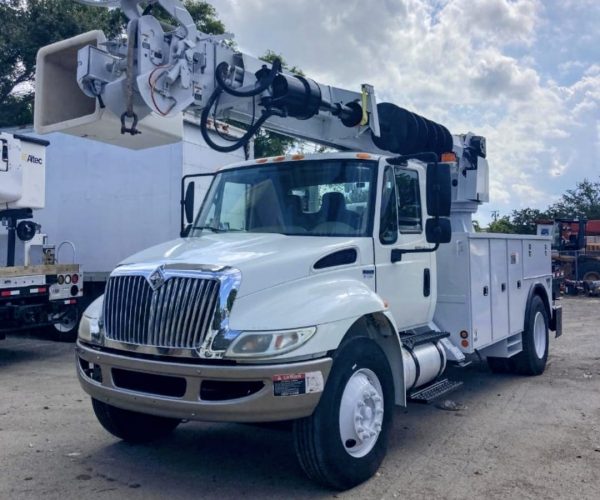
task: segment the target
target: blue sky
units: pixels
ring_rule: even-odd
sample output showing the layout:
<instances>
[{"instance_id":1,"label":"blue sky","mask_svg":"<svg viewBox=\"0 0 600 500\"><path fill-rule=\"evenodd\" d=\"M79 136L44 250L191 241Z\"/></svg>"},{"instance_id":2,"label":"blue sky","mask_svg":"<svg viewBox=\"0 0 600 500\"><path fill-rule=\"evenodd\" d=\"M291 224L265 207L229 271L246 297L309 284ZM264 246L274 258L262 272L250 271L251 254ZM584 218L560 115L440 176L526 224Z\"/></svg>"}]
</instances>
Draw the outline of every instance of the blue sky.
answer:
<instances>
[{"instance_id":1,"label":"blue sky","mask_svg":"<svg viewBox=\"0 0 600 500\"><path fill-rule=\"evenodd\" d=\"M320 82L356 89L364 82L374 84L379 101L391 101L446 125L454 134L471 131L487 136L490 167L491 202L481 207L477 218L485 223L494 209L505 215L515 208L531 207L544 208L585 177L598 180L600 172L600 0L296 0L292 2L277 0L210 0L242 50L259 56L269 49L282 53L288 62L301 68L309 76Z\"/></svg>"}]
</instances>

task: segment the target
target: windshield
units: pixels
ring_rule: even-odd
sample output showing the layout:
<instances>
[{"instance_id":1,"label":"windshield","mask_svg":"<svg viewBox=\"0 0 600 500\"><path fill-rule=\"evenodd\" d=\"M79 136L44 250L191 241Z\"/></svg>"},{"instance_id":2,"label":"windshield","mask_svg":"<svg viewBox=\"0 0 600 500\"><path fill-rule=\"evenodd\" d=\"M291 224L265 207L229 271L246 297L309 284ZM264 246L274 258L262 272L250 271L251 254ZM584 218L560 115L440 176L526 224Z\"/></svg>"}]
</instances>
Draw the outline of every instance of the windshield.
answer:
<instances>
[{"instance_id":1,"label":"windshield","mask_svg":"<svg viewBox=\"0 0 600 500\"><path fill-rule=\"evenodd\" d=\"M224 171L216 175L194 225L191 236L199 236L203 231L224 232L277 233L289 235L326 236L371 236L377 163L373 161L347 160L332 160L300 161L260 165Z\"/></svg>"}]
</instances>

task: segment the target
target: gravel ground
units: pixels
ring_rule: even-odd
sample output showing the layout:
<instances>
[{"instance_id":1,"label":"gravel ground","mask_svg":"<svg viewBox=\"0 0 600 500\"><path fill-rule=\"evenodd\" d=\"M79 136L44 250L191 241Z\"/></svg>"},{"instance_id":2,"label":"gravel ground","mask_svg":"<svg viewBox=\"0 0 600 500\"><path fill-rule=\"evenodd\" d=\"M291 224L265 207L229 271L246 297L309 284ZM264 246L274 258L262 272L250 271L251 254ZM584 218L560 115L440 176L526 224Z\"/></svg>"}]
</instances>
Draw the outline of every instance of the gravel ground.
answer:
<instances>
[{"instance_id":1,"label":"gravel ground","mask_svg":"<svg viewBox=\"0 0 600 500\"><path fill-rule=\"evenodd\" d=\"M287 430L244 425L191 423L181 425L169 439L150 445L128 445L107 434L94 419L89 400L79 386L74 373L74 345L54 343L35 335L10 337L0 343L0 499L66 499L88 497L96 499L213 498L349 498L598 498L600 475L600 298L563 299L565 335L551 343L549 364L543 376L529 378L490 374L484 366L475 364L450 375L465 381L464 387L450 396L463 408L458 411L445 411L433 405L396 409L395 428L387 458L376 477L347 493L332 493L306 480L293 455L291 433Z\"/></svg>"}]
</instances>

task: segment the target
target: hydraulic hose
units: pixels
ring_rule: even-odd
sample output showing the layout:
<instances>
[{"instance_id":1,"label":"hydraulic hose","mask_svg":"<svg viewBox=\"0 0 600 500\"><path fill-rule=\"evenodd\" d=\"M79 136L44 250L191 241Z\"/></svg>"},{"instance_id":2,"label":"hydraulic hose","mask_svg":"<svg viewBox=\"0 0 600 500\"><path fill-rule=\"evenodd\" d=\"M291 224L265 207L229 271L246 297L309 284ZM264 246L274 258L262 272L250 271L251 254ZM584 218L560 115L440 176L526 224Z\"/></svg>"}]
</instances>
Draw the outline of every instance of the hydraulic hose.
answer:
<instances>
[{"instance_id":1,"label":"hydraulic hose","mask_svg":"<svg viewBox=\"0 0 600 500\"><path fill-rule=\"evenodd\" d=\"M244 146L258 131L262 125L273 113L266 111L263 114L246 132L238 141L228 146L220 145L214 142L209 135L208 130L208 121L211 109L220 95L224 90L218 86L213 92L202 112L201 116L200 131L206 143L213 149L220 152L231 152Z\"/></svg>"},{"instance_id":2,"label":"hydraulic hose","mask_svg":"<svg viewBox=\"0 0 600 500\"><path fill-rule=\"evenodd\" d=\"M274 59L271 69L267 77L261 80L258 86L253 89L246 91L242 91L232 88L226 83L222 74L228 65L228 63L224 61L218 65L215 71L215 76L219 87L227 93L237 97L250 97L257 96L263 92L272 84L274 79L281 70L281 61L278 59Z\"/></svg>"}]
</instances>

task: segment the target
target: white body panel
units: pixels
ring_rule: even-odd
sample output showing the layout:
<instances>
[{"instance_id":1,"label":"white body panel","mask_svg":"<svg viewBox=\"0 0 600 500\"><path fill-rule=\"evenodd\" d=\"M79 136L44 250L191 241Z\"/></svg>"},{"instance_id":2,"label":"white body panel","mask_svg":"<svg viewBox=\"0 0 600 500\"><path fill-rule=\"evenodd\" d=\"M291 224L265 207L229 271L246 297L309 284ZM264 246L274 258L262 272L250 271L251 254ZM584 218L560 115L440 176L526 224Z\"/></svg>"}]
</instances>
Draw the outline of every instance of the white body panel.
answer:
<instances>
[{"instance_id":1,"label":"white body panel","mask_svg":"<svg viewBox=\"0 0 600 500\"><path fill-rule=\"evenodd\" d=\"M540 284L546 289L547 296L551 298L550 245L549 239L536 236L507 235L480 233L454 233L451 243L441 246L438 252L438 300L434 320L439 327L451 333L452 342L468 353L491 346L523 331L525 309L529 292L532 286ZM465 339L460 337L460 331L466 331L469 336ZM464 340L469 341L467 346L460 344Z\"/></svg>"}]
</instances>

